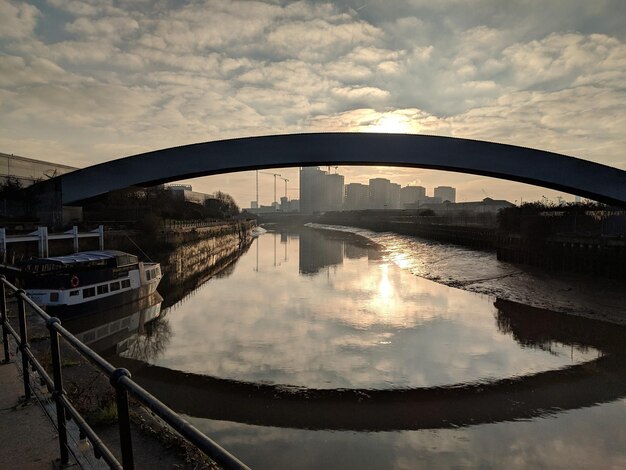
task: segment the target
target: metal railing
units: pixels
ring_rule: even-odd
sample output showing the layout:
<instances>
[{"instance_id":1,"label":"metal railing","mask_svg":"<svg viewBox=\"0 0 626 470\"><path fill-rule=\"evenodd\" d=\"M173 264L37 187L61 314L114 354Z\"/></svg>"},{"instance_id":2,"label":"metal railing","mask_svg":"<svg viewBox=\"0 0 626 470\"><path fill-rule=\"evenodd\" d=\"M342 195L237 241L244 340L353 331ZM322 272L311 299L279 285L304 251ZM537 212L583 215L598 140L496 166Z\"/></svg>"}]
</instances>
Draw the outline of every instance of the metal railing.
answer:
<instances>
[{"instance_id":1,"label":"metal railing","mask_svg":"<svg viewBox=\"0 0 626 470\"><path fill-rule=\"evenodd\" d=\"M54 400L56 408L56 420L59 442L60 460L62 465L69 464L69 453L66 419L74 420L82 436L86 437L92 445L96 458L102 458L113 469L134 469L134 463L129 410L129 394L140 402L206 455L224 468L244 469L248 467L193 426L132 380L130 372L122 368L116 368L79 340L62 326L58 318L49 316L28 297L25 292L8 282L4 276L0 276L0 317L4 347L4 362L10 362L10 355L8 342L10 334L16 342L21 355L25 400L31 400L31 389L29 369L31 366L38 374ZM103 442L71 403L64 389L60 345L60 336L64 340L108 377L111 385L115 390L122 462L118 461L111 451ZM45 322L50 334L50 350L52 362L52 378L33 354L28 341L28 328L26 316L27 304ZM11 325L8 318L6 287L16 299L19 327L19 334Z\"/></svg>"},{"instance_id":2,"label":"metal railing","mask_svg":"<svg viewBox=\"0 0 626 470\"><path fill-rule=\"evenodd\" d=\"M214 219L210 220L194 219L185 220L171 219L164 219L162 225L164 229L185 229L202 228L223 225L227 224L230 221L226 220Z\"/></svg>"}]
</instances>

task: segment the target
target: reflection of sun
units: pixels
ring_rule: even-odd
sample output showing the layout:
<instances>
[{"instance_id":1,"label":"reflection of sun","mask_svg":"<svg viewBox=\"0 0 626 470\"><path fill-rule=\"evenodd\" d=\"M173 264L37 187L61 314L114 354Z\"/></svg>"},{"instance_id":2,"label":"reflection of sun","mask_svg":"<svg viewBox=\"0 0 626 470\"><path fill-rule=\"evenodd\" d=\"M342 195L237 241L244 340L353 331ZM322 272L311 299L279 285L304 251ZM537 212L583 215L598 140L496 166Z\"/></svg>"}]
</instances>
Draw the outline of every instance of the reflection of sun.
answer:
<instances>
[{"instance_id":1,"label":"reflection of sun","mask_svg":"<svg viewBox=\"0 0 626 470\"><path fill-rule=\"evenodd\" d=\"M387 114L379 118L374 125L368 127L366 131L389 133L407 133L416 132L417 130L406 116L395 114Z\"/></svg>"},{"instance_id":2,"label":"reflection of sun","mask_svg":"<svg viewBox=\"0 0 626 470\"><path fill-rule=\"evenodd\" d=\"M395 310L397 301L395 294L395 290L389 278L389 268L388 264L383 264L381 267L381 275L377 287L376 295L372 297L371 304L375 311L387 315Z\"/></svg>"},{"instance_id":3,"label":"reflection of sun","mask_svg":"<svg viewBox=\"0 0 626 470\"><path fill-rule=\"evenodd\" d=\"M382 267L382 274L378 288L379 297L384 300L388 301L392 296L394 291L388 276L388 265L384 264Z\"/></svg>"}]
</instances>

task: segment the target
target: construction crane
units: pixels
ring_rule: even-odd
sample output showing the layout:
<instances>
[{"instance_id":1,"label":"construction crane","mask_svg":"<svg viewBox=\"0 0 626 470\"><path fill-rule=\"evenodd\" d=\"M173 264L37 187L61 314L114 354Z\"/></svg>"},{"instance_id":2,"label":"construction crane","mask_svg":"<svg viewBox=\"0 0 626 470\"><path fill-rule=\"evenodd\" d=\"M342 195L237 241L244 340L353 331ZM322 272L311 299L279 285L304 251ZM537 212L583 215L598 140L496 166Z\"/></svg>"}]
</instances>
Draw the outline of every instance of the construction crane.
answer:
<instances>
[{"instance_id":1,"label":"construction crane","mask_svg":"<svg viewBox=\"0 0 626 470\"><path fill-rule=\"evenodd\" d=\"M285 184L285 196L287 199L288 195L287 192L288 190L287 185L289 181L290 180L281 176L280 178L283 180L284 180Z\"/></svg>"},{"instance_id":2,"label":"construction crane","mask_svg":"<svg viewBox=\"0 0 626 470\"><path fill-rule=\"evenodd\" d=\"M281 174L265 172L257 170L257 173L267 174L268 175L272 175L274 178L274 200L275 208L277 203L276 198L277 198L276 191L276 179L277 177L281 177L282 178ZM258 178L257 180L257 196L258 194Z\"/></svg>"}]
</instances>

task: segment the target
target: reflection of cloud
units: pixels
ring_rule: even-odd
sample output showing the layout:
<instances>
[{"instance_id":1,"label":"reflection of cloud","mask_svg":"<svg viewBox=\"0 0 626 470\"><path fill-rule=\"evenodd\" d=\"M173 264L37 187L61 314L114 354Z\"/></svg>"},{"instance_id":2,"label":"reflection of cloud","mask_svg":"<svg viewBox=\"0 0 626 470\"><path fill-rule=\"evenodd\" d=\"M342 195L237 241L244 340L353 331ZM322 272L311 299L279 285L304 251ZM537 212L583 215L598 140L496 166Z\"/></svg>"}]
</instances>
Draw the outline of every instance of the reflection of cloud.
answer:
<instances>
[{"instance_id":1,"label":"reflection of cloud","mask_svg":"<svg viewBox=\"0 0 626 470\"><path fill-rule=\"evenodd\" d=\"M363 258L344 259L342 263L312 276L299 276L298 243L282 244L275 266L273 251L273 233L259 237L259 267L257 272L255 247L242 257L230 278L211 280L168 317L172 330L171 346L156 363L165 367L226 378L322 387L401 387L445 384L517 375L570 364L569 351L559 351L553 356L540 351L521 349L514 339L498 332L493 318L494 308L490 299L447 287L416 277L386 261ZM281 251L286 247L288 251L287 261ZM327 238L309 230L312 236ZM314 250L308 256L317 257Z\"/></svg>"}]
</instances>

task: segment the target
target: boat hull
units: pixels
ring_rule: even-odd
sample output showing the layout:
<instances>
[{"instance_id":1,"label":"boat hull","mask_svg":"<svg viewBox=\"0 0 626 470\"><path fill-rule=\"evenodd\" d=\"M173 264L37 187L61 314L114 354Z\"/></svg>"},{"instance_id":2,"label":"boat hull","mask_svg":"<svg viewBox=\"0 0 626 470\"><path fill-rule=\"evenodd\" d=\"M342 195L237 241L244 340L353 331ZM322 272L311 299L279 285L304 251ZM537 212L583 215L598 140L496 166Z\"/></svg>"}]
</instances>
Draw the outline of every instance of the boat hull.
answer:
<instances>
[{"instance_id":1,"label":"boat hull","mask_svg":"<svg viewBox=\"0 0 626 470\"><path fill-rule=\"evenodd\" d=\"M47 305L43 308L49 315L60 318L67 318L88 313L95 310L108 309L118 307L133 302L135 302L156 292L158 282L153 282L128 291L123 291L117 294L71 305Z\"/></svg>"}]
</instances>

